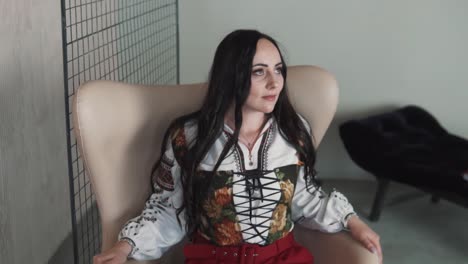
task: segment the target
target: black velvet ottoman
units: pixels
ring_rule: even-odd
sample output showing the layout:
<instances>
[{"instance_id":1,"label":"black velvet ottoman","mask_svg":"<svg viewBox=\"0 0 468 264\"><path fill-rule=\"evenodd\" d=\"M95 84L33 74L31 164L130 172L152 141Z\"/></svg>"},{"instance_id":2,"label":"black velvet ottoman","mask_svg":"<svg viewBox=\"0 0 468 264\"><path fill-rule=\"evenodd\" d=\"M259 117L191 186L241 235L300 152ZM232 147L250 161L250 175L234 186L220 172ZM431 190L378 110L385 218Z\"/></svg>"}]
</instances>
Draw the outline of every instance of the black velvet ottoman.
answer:
<instances>
[{"instance_id":1,"label":"black velvet ottoman","mask_svg":"<svg viewBox=\"0 0 468 264\"><path fill-rule=\"evenodd\" d=\"M433 194L433 201L443 198L459 204L468 207L468 140L452 134L442 127L434 117L423 109L417 106L407 106L394 111L372 116L359 120L351 120L344 123L339 128L340 136L350 157L358 166L374 175L378 181L378 188L370 217L372 221L378 220L381 211L384 198L390 181L395 181L411 185Z\"/></svg>"}]
</instances>

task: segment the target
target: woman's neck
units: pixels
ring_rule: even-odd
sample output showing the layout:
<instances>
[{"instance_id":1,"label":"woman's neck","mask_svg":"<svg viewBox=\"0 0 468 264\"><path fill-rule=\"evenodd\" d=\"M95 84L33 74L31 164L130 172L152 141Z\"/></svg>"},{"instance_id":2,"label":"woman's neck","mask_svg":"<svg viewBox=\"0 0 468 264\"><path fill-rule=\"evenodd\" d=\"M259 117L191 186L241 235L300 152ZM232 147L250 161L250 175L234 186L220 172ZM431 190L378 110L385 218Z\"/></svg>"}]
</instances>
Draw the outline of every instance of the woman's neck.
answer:
<instances>
[{"instance_id":1,"label":"woman's neck","mask_svg":"<svg viewBox=\"0 0 468 264\"><path fill-rule=\"evenodd\" d=\"M241 137L248 140L257 136L261 131L265 123L267 118L266 114L261 112L255 111L247 111L243 110L242 115L242 125L239 132L240 136ZM236 129L235 125L234 110L232 107L228 112L225 117L225 121L230 128Z\"/></svg>"}]
</instances>

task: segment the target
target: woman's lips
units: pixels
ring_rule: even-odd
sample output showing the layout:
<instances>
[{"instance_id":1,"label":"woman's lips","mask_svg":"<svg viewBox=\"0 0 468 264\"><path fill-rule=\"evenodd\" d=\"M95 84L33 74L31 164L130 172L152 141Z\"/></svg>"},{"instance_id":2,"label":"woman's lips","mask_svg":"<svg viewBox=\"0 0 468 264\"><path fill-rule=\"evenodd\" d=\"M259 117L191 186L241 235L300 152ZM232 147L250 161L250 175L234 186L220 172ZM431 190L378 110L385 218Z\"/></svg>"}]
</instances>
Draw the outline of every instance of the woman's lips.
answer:
<instances>
[{"instance_id":1,"label":"woman's lips","mask_svg":"<svg viewBox=\"0 0 468 264\"><path fill-rule=\"evenodd\" d=\"M269 96L263 96L262 98L268 101L275 101L276 97L276 95L271 95Z\"/></svg>"}]
</instances>

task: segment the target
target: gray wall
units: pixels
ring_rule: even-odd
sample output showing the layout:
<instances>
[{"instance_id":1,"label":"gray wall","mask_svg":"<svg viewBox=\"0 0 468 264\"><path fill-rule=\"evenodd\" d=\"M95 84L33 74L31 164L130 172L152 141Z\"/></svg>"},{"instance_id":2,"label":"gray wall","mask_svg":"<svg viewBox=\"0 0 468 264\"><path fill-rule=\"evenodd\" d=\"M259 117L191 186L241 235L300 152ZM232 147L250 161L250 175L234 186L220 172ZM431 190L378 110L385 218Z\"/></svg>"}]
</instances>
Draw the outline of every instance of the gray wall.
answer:
<instances>
[{"instance_id":1,"label":"gray wall","mask_svg":"<svg viewBox=\"0 0 468 264\"><path fill-rule=\"evenodd\" d=\"M12 1L1 0L0 5L0 223L0 263L46 263L71 230L67 166L62 57L61 35L60 2L50 0L36 1L18 0Z\"/></svg>"},{"instance_id":2,"label":"gray wall","mask_svg":"<svg viewBox=\"0 0 468 264\"><path fill-rule=\"evenodd\" d=\"M272 0L240 1L199 0L195 1L179 1L181 83L206 81L208 72L216 46L227 33L238 28L255 28L270 34L282 44L289 65L310 64L321 66L334 73L340 85L341 93L337 116L319 149L318 166L319 176L331 178L368 178L369 176L353 164L348 157L338 136L337 124L352 117L360 117L387 107L400 106L412 103L425 107L437 117L447 129L468 138L468 124L464 117L468 110L468 12L468 2L461 0L408 0L385 1L363 0L352 1Z\"/></svg>"}]
</instances>

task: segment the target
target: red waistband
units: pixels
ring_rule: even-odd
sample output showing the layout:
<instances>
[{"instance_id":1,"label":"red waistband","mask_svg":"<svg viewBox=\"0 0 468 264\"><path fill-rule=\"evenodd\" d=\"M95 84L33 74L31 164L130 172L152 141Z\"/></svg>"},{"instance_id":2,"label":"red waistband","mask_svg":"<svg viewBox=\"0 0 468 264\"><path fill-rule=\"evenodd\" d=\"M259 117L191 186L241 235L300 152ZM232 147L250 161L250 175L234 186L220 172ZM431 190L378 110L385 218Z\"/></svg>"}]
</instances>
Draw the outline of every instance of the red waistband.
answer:
<instances>
[{"instance_id":1,"label":"red waistband","mask_svg":"<svg viewBox=\"0 0 468 264\"><path fill-rule=\"evenodd\" d=\"M209 241L199 235L194 238L194 243L188 245L184 247L184 253L186 258L195 259L212 258L221 260L224 259L239 259L239 263L250 263L250 260L254 258L257 260L271 258L292 247L296 245L292 231L291 233L269 245L265 246L254 244L245 243L238 246L217 246L209 243Z\"/></svg>"}]
</instances>

